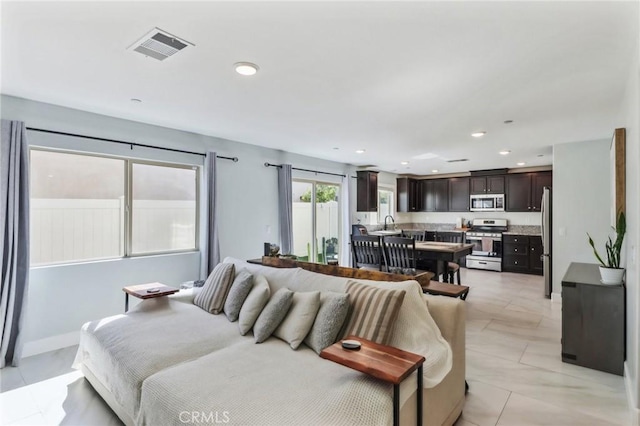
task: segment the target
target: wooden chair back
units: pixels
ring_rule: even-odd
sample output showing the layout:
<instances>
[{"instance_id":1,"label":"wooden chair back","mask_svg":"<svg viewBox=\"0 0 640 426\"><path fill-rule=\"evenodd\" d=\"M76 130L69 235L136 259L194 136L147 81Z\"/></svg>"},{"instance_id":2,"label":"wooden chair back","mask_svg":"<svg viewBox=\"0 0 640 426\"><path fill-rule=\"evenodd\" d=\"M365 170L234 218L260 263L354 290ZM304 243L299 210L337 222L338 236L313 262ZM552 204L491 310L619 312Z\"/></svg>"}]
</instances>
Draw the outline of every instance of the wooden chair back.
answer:
<instances>
[{"instance_id":1,"label":"wooden chair back","mask_svg":"<svg viewBox=\"0 0 640 426\"><path fill-rule=\"evenodd\" d=\"M399 237L385 237L383 240L385 262L389 271L392 272L396 269L416 269L416 258L415 241L413 238Z\"/></svg>"},{"instance_id":2,"label":"wooden chair back","mask_svg":"<svg viewBox=\"0 0 640 426\"><path fill-rule=\"evenodd\" d=\"M408 238L412 238L416 241L425 241L426 239L426 231L418 230L403 230L402 233L402 237Z\"/></svg>"},{"instance_id":3,"label":"wooden chair back","mask_svg":"<svg viewBox=\"0 0 640 426\"><path fill-rule=\"evenodd\" d=\"M368 268L376 268L380 271L382 271L383 260L382 249L379 236L365 235L351 235L351 244L353 259L354 268L370 267Z\"/></svg>"}]
</instances>

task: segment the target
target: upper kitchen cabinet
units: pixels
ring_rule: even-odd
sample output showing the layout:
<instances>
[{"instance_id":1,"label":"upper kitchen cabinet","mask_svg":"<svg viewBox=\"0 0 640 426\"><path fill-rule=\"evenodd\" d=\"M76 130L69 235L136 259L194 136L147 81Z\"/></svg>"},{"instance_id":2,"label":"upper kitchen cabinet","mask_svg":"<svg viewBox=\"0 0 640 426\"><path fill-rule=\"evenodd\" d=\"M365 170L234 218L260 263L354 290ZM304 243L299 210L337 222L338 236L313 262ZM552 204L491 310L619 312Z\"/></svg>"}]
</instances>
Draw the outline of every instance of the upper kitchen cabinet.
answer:
<instances>
[{"instance_id":1,"label":"upper kitchen cabinet","mask_svg":"<svg viewBox=\"0 0 640 426\"><path fill-rule=\"evenodd\" d=\"M508 174L506 177L506 190L505 194L506 200L506 210L513 212L540 212L543 187L552 185L552 171L543 171L543 172Z\"/></svg>"},{"instance_id":2,"label":"upper kitchen cabinet","mask_svg":"<svg viewBox=\"0 0 640 426\"><path fill-rule=\"evenodd\" d=\"M378 183L378 172L370 171L357 171L357 212L373 212L377 211Z\"/></svg>"},{"instance_id":3,"label":"upper kitchen cabinet","mask_svg":"<svg viewBox=\"0 0 640 426\"><path fill-rule=\"evenodd\" d=\"M470 178L470 194L476 195L481 194L504 194L505 188L505 179L503 174L499 176L476 176Z\"/></svg>"},{"instance_id":4,"label":"upper kitchen cabinet","mask_svg":"<svg viewBox=\"0 0 640 426\"><path fill-rule=\"evenodd\" d=\"M427 179L419 181L419 189L421 197L420 211L435 212L446 212L449 208L448 179Z\"/></svg>"},{"instance_id":5,"label":"upper kitchen cabinet","mask_svg":"<svg viewBox=\"0 0 640 426\"><path fill-rule=\"evenodd\" d=\"M448 197L449 203L448 210L452 212L468 212L470 208L470 178L464 177L459 178L452 178L448 179Z\"/></svg>"},{"instance_id":6,"label":"upper kitchen cabinet","mask_svg":"<svg viewBox=\"0 0 640 426\"><path fill-rule=\"evenodd\" d=\"M418 181L415 179L404 177L397 179L397 200L396 207L398 212L415 212L420 210L419 204L420 196L418 188Z\"/></svg>"}]
</instances>

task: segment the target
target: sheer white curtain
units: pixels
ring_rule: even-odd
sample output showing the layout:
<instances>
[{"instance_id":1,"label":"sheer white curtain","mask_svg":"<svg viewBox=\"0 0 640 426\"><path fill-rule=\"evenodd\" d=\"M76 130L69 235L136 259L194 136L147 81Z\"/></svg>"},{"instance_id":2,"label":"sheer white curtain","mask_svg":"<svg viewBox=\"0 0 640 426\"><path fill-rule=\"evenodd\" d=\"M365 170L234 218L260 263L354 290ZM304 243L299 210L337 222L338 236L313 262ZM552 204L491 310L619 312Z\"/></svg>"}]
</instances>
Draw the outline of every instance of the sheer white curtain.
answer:
<instances>
[{"instance_id":1,"label":"sheer white curtain","mask_svg":"<svg viewBox=\"0 0 640 426\"><path fill-rule=\"evenodd\" d=\"M342 228L340 242L340 256L339 265L348 267L351 266L352 256L351 258L350 237L350 205L349 188L351 179L348 172L347 172L345 177L342 178L341 192L340 196L341 204Z\"/></svg>"}]
</instances>

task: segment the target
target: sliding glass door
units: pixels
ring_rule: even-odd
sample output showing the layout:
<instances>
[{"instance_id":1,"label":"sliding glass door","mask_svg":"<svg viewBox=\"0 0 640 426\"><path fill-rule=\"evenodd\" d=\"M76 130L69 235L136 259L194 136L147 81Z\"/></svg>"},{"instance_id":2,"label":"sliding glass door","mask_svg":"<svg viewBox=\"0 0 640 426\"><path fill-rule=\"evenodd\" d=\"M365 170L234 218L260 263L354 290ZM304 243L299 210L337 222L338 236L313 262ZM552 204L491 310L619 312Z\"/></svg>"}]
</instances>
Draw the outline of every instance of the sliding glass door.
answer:
<instances>
[{"instance_id":1,"label":"sliding glass door","mask_svg":"<svg viewBox=\"0 0 640 426\"><path fill-rule=\"evenodd\" d=\"M293 180L293 253L301 260L320 263L331 263L338 260L339 250L339 239L341 226L340 221L340 209L338 197L341 185L314 181L307 181Z\"/></svg>"}]
</instances>

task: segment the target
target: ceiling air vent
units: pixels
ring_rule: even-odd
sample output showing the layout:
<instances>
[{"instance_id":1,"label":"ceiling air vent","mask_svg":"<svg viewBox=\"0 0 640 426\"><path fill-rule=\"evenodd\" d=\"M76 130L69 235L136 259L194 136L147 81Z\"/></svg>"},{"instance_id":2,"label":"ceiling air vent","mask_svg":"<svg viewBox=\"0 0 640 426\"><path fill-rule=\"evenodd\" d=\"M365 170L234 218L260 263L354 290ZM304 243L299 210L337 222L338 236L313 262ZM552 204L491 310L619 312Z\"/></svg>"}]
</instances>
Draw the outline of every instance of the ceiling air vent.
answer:
<instances>
[{"instance_id":1,"label":"ceiling air vent","mask_svg":"<svg viewBox=\"0 0 640 426\"><path fill-rule=\"evenodd\" d=\"M195 46L194 44L179 38L156 27L140 39L127 49L132 50L147 56L161 61L179 52L188 46Z\"/></svg>"},{"instance_id":2,"label":"ceiling air vent","mask_svg":"<svg viewBox=\"0 0 640 426\"><path fill-rule=\"evenodd\" d=\"M452 163L463 162L469 161L469 159L455 159L453 160L447 160L448 163Z\"/></svg>"}]
</instances>

